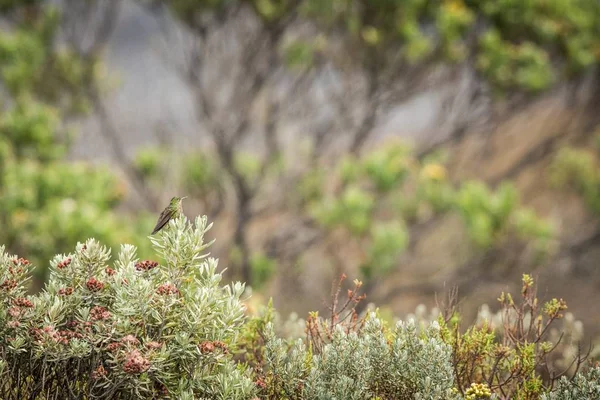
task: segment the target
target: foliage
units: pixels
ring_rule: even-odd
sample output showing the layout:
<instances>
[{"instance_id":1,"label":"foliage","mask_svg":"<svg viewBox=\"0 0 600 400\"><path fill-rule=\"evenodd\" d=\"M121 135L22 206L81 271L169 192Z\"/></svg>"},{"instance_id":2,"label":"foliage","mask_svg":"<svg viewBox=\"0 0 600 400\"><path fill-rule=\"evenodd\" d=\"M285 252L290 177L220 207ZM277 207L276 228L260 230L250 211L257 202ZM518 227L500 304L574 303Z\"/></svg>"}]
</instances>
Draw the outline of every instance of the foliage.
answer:
<instances>
[{"instance_id":1,"label":"foliage","mask_svg":"<svg viewBox=\"0 0 600 400\"><path fill-rule=\"evenodd\" d=\"M26 1L14 1L10 10L15 16L9 30L5 30L0 37L0 76L7 93L18 105L18 101L34 100L46 106L54 105L67 115L80 113L89 107L85 94L86 82L92 78L99 78L99 69L96 60L86 63L68 48L56 46L57 37L60 33L60 16L54 8L37 5L29 5L29 12L25 12L27 7ZM49 145L51 135L40 130L29 133L25 130L16 134L22 139L31 141L33 137ZM29 124L21 124L24 129Z\"/></svg>"},{"instance_id":2,"label":"foliage","mask_svg":"<svg viewBox=\"0 0 600 400\"><path fill-rule=\"evenodd\" d=\"M598 62L599 4L583 0L482 1L452 0L429 2L423 0L358 2L333 0L216 0L204 1L181 0L141 1L157 11L160 2L185 29L191 43L178 68L193 95L195 114L212 143L210 150L192 153L185 163L182 159L166 168L157 165L149 150L139 157L138 168L143 174L159 176L153 183L159 188L163 171L171 182L174 175L164 172L178 163L182 186L215 216L227 205L237 218L232 237L239 258L232 268L239 269L249 284L255 285L249 225L270 210L289 211L289 204L273 204L281 198L268 190L298 188L314 208L291 217L305 221L308 213L329 233L341 231L342 240L359 244L359 266L365 280L390 272L399 256L411 245L409 218L424 219L422 215L458 211L474 244L485 251L495 247L507 237L518 237L538 255L551 251L552 228L529 211L520 208L514 188L507 184L495 191L476 183L453 189L440 162L408 164L402 150L375 151L364 160L348 158L336 178L351 180L336 193L322 193L323 174L313 170L325 167L318 159L334 146L330 136L343 136L351 154L359 154L382 117L408 99L436 85L438 79L455 83L468 74L470 93L459 96L479 111L480 96L489 97L489 86L504 94L538 93L579 74L591 71ZM290 142L279 125L296 125L315 141L311 156L281 167ZM307 115L307 103L326 110L312 110L317 118L289 119L295 115ZM412 185L420 197L403 198L397 192ZM492 108L483 112L487 118L497 116ZM456 122L457 129L470 127L470 123ZM459 119L471 117L471 111L460 112ZM235 28L241 19L249 23L242 29ZM225 49L213 57L207 49ZM340 270L340 260L326 260ZM369 181L368 186L356 185L354 180ZM329 129L312 120L324 120ZM164 152L156 151L154 157L165 157ZM246 153L250 147L261 155ZM221 39L230 36L227 46Z\"/></svg>"},{"instance_id":3,"label":"foliage","mask_svg":"<svg viewBox=\"0 0 600 400\"><path fill-rule=\"evenodd\" d=\"M363 53L364 63L368 64L371 59L391 61L390 51L399 51L405 63L427 63L436 58L452 62L474 59L477 70L495 87L501 90L513 88L534 92L548 88L561 77L571 75L599 62L600 57L597 51L600 8L597 2L557 0L545 1L539 0L523 2L508 0L467 1L457 0L430 3L425 1L381 2L360 3L313 0L306 0L303 4L309 15L327 26L339 28L349 37L353 46Z\"/></svg>"},{"instance_id":4,"label":"foliage","mask_svg":"<svg viewBox=\"0 0 600 400\"><path fill-rule=\"evenodd\" d=\"M453 372L451 362L451 349L440 340L438 327L435 323L420 337L413 322L398 323L393 330L386 329L374 313L368 316L361 330L346 332L340 324L335 326L330 342L325 345L320 353L314 354L299 338L289 350L283 341L274 337L271 324L267 326L267 341L265 347L265 374L261 381L264 387L261 393L263 398L315 399L341 398L350 399L387 398L402 399L452 399Z\"/></svg>"},{"instance_id":5,"label":"foliage","mask_svg":"<svg viewBox=\"0 0 600 400\"><path fill-rule=\"evenodd\" d=\"M0 222L3 228L0 233L0 242L5 244L10 251L27 253L36 264L49 258L58 251L67 251L83 236L93 236L112 246L130 239L136 229L126 223L127 219L117 218L113 212L124 197L124 186L110 170L81 162L66 162L72 136L67 122L89 108L85 91L89 80L100 80L98 63L92 59L85 61L63 46L55 45L60 32L60 15L50 7L31 4L29 13L18 14L0 35L0 83L5 97L0 108ZM38 268L35 273L41 278L46 274L46 268ZM22 2L12 2L11 7L18 7Z\"/></svg>"},{"instance_id":6,"label":"foliage","mask_svg":"<svg viewBox=\"0 0 600 400\"><path fill-rule=\"evenodd\" d=\"M384 399L419 398L406 395L408 389L402 382L417 382L423 371L419 366L419 355L402 364L405 375L400 374L388 357L399 352L393 351L394 339L409 332L420 340L432 338L452 355L445 361L451 365L449 372L453 379L453 392L441 398L482 399L537 399L553 390L554 386L563 381L562 388L580 381L586 372L580 371L588 354L572 353L569 349L580 344L566 341L582 340L568 326L560 325L566 306L562 300L553 299L543 304L536 298L534 280L524 275L521 302L514 302L509 294L502 294L500 322L483 312L475 323L463 332L459 330L460 317L452 303L442 312L433 310L429 317L421 310L407 317L410 323L396 322L396 331L376 312L368 311L362 316L357 315L354 308L363 298L358 292L361 285L357 280L348 292L348 301L339 301L343 277L337 284L337 288L332 298L331 317L324 319L313 312L306 321L306 340L293 336L278 336L273 331L282 323L270 305L253 320L251 331L258 340L247 346L257 357L244 358L255 368L261 398L379 398ZM423 375L432 377L444 370L444 365L434 364L439 361L432 353L428 362L437 366ZM443 377L439 376L431 382L443 382ZM404 327L404 333L398 333L398 327ZM355 363L360 363L361 367L356 370ZM410 352L410 345L402 348ZM445 351L438 348L436 353Z\"/></svg>"},{"instance_id":7,"label":"foliage","mask_svg":"<svg viewBox=\"0 0 600 400\"><path fill-rule=\"evenodd\" d=\"M485 384L502 399L516 398L523 399L536 399L553 385L554 381L567 374L575 374L586 358L588 354L577 353L572 360L567 360L567 368L561 371L554 370L555 362L551 357L556 355L562 336L554 343L549 341L551 327L555 321L562 319L566 304L562 299L553 299L542 305L538 300L533 279L529 275L524 275L520 302L516 302L510 294L502 293L499 299L502 309L502 322L501 333L497 334L490 326L490 322L486 320L467 329L465 333L459 333L456 315L451 323L444 325L443 333L444 341L453 348L453 362L457 386L460 391L466 395L473 384Z\"/></svg>"},{"instance_id":8,"label":"foliage","mask_svg":"<svg viewBox=\"0 0 600 400\"><path fill-rule=\"evenodd\" d=\"M391 141L361 156L347 155L333 167L334 173L323 174L321 165L295 174L295 191L287 196L285 207L305 219L310 219L321 232L326 242L339 244L327 249L327 261L334 265L339 262L341 270L348 270L350 264L357 262L366 283L390 273L397 267L399 258L409 247L411 228L446 215L456 215L462 220L475 254L501 248L515 242L535 248L536 263L553 250L554 236L553 225L519 203L518 194L512 183L504 182L494 191L478 180L454 184L450 181L442 155L434 155L420 161L407 145ZM184 177L182 184L189 193L196 193L204 208L214 210L223 208L224 188L237 183L227 180L227 174L219 174L215 157L207 152L195 152L178 158L184 161L178 166ZM264 284L276 270L277 260L266 256L264 250L255 250L249 260L253 286ZM334 251L344 251L349 246L356 246L361 250L356 260L338 261L343 258ZM288 179L294 165L285 165L279 176L272 175L273 181ZM231 262L235 265L239 264L240 252L238 247L231 247ZM156 182L167 179L166 169L159 167ZM249 154L245 154L246 165L254 165ZM148 149L140 157L150 157Z\"/></svg>"},{"instance_id":9,"label":"foliage","mask_svg":"<svg viewBox=\"0 0 600 400\"><path fill-rule=\"evenodd\" d=\"M481 1L455 0L430 3L420 0L396 2L362 2L323 0L306 0L298 2L276 2L269 0L251 0L246 2L266 24L273 24L299 9L302 16L312 21L330 36L342 34L355 59L367 66L383 61L397 67L397 59L409 64L426 63L434 59L457 62L473 59L478 70L492 85L501 90L516 88L534 92L546 89L564 76L570 76L598 63L598 31L600 12L597 2L582 0L537 0L524 2L509 0L501 1L491 0ZM212 10L219 10L232 2L212 1L201 2L182 0L168 1L177 16L192 26L196 15ZM286 48L289 63L294 66L312 62L315 52L322 54L323 44L311 45L311 41L300 40Z\"/></svg>"},{"instance_id":10,"label":"foliage","mask_svg":"<svg viewBox=\"0 0 600 400\"><path fill-rule=\"evenodd\" d=\"M563 400L594 399L600 397L600 367L596 366L587 371L579 373L571 380L569 380L563 377L559 380L555 389L549 393L541 395L541 400Z\"/></svg>"},{"instance_id":11,"label":"foliage","mask_svg":"<svg viewBox=\"0 0 600 400\"><path fill-rule=\"evenodd\" d=\"M481 182L474 181L461 183L457 189L449 180L444 165L436 158L420 161L402 145L387 145L361 158L349 157L339 163L337 175L330 175L329 180L320 182L322 186L307 199L309 212L320 226L332 237L341 237L340 242L357 244L364 252L361 269L364 279L370 280L378 276L384 276L397 265L399 256L408 247L410 227L439 216L451 213L456 214L461 218L475 250L488 250L501 247L510 240L532 244L543 254L548 254L555 232L550 224L519 204L517 192L513 185L504 183L494 192ZM323 193L320 197L314 193ZM309 180L313 175L307 174Z\"/></svg>"},{"instance_id":12,"label":"foliage","mask_svg":"<svg viewBox=\"0 0 600 400\"><path fill-rule=\"evenodd\" d=\"M275 312L269 307L262 316L243 325L240 284L221 286L216 261L203 256L206 219L196 219L196 228L185 227L183 218L151 240L164 262L138 261L134 246L124 245L115 264L109 268L109 248L130 239L143 224L127 224L113 214L125 194L122 184L108 171L81 163L65 163L71 140L68 123L89 108L88 85L100 81L97 58L80 58L70 49L57 45L61 17L50 8L9 0L0 6L10 14L0 38L0 78L5 100L0 109L0 238L11 252L31 254L35 263L69 247L84 235L96 237L78 245L74 253L56 256L51 263L51 280L40 295L25 297L30 262L2 252L0 283L0 390L5 398L37 397L38 393L66 388L85 397L151 398L167 394L179 398L251 398L257 390L264 398L452 398L460 393L468 399L514 396L518 398L594 395L597 370L558 381L558 391L543 395L558 375L547 367L560 339L550 344L552 326L567 306L556 298L540 307L530 277L524 277L521 304L508 295L501 296L504 320L500 334L484 323L460 334L456 320L429 324L399 323L391 330L377 313L360 319L354 309L362 282L357 281L339 311L336 293L330 321L312 313L306 321L307 339L288 342L274 334ZM537 92L599 63L599 3L582 0L394 1L359 2L322 0L282 1L170 0L168 4L179 19L198 33L197 21L224 20L225 8L247 4L272 38L279 30L281 20L308 20L314 36L296 38L275 47L283 63L300 75L319 62L350 61L350 66L370 75L370 84L393 87L408 70L425 71L430 64L470 63L482 79L501 92ZM452 213L460 218L476 250L488 251L516 238L546 251L553 235L550 225L519 205L516 190L508 183L493 190L476 181L453 185L440 158L417 159L406 147L393 145L360 156L346 156L330 176L322 172L320 164L309 162L314 169L300 172L301 201L294 200L300 215L318 229L332 260L358 263L366 283L393 270L412 239L410 228ZM224 206L224 191L237 188L248 205L266 176L297 173L276 154L270 154L265 165L251 154L225 149L226 158L218 160L214 153L193 153L180 158L181 186L204 202ZM567 149L559 154L554 170L557 184L573 184L593 210L599 210L597 154ZM137 172L156 187L173 176L165 167L163 149L146 149L133 161ZM277 264L260 250L248 257L254 285L265 283ZM357 258L333 253L339 243L360 247ZM256 367L253 384L245 364L233 362L231 352ZM255 108L241 100L242 107L228 111L236 115ZM565 372L576 372L582 359L577 353L574 368L566 361ZM381 111L367 101L367 111Z\"/></svg>"},{"instance_id":13,"label":"foliage","mask_svg":"<svg viewBox=\"0 0 600 400\"><path fill-rule=\"evenodd\" d=\"M594 145L587 148L564 147L559 150L555 156L550 171L550 182L556 187L572 190L581 195L589 209L596 214L600 214L600 162L599 158L600 154L598 144L600 134L594 134Z\"/></svg>"},{"instance_id":14,"label":"foliage","mask_svg":"<svg viewBox=\"0 0 600 400\"><path fill-rule=\"evenodd\" d=\"M234 363L230 355L244 321L244 308L240 300L245 285L238 283L221 285L221 274L216 272L217 261L203 252L209 244L204 242L204 236L209 227L206 218L196 218L194 228L182 217L173 221L152 240L153 247L164 261L138 260L135 246L123 245L117 259L109 267L110 250L93 239L78 244L75 253L57 255L52 261L50 279L42 293L26 298L24 284L31 265L26 261L2 252L0 263L1 290L0 327L3 339L0 343L1 379L0 392L3 399L35 398L43 392L67 398L181 398L250 399L255 388L243 367Z\"/></svg>"},{"instance_id":15,"label":"foliage","mask_svg":"<svg viewBox=\"0 0 600 400\"><path fill-rule=\"evenodd\" d=\"M340 295L345 275L336 284L332 294L331 317L324 319L312 312L306 322L307 339L291 336L278 337L275 333L278 318L271 305L250 321L252 328L246 331L246 348L253 348L254 352L245 358L253 365L257 375L256 383L259 388L259 397L271 399L325 399L334 398L367 399L375 398L382 399L447 399L458 398L452 388L454 382L450 347L442 342L438 325L435 321L423 331L419 331L414 321L398 322L394 330L389 327L374 311L359 319L355 310L356 305L365 298L360 293L361 282L355 280L353 288L347 291L348 299L341 302Z\"/></svg>"},{"instance_id":16,"label":"foliage","mask_svg":"<svg viewBox=\"0 0 600 400\"><path fill-rule=\"evenodd\" d=\"M257 253L252 255L252 257L250 261L252 274L255 283L254 286L256 289L260 289L262 285L264 285L275 272L276 270L276 261L272 259L261 253Z\"/></svg>"},{"instance_id":17,"label":"foliage","mask_svg":"<svg viewBox=\"0 0 600 400\"><path fill-rule=\"evenodd\" d=\"M240 299L245 287L240 282L222 286L222 273L217 273L217 260L208 257L204 236L211 226L205 217L197 217L193 227L183 215L150 239L162 262L137 259L135 246L125 244L114 262L110 263L110 250L92 238L77 245L75 252L53 257L49 282L39 295L26 296L26 285L33 266L28 260L0 251L0 396L4 399L60 395L66 398L142 398L289 399L510 399L558 399L584 394L594 395L597 370L577 374L586 356L578 353L563 372L553 371L556 359L551 360L562 337L555 344L547 340L556 321L562 319L567 304L555 298L542 305L537 298L533 278L524 274L520 302L515 302L510 294L501 294L502 332L496 334L492 321L484 320L461 333L458 328L460 320L452 305L435 321L414 320L398 321L392 329L377 311L358 316L355 306L364 299L361 281L355 280L344 301L340 297L345 275L334 285L329 319L312 312L306 321L291 320L283 324L271 302L250 319L244 318L246 307ZM305 324L305 338L300 337L299 324Z\"/></svg>"},{"instance_id":18,"label":"foliage","mask_svg":"<svg viewBox=\"0 0 600 400\"><path fill-rule=\"evenodd\" d=\"M537 217L532 211L518 205L518 194L513 184L503 183L494 194L480 182L465 182L457 194L457 209L466 225L471 240L476 244L484 248L491 246L508 233L526 239L534 239L541 251L548 246L552 239L554 234L552 226L546 221Z\"/></svg>"}]
</instances>

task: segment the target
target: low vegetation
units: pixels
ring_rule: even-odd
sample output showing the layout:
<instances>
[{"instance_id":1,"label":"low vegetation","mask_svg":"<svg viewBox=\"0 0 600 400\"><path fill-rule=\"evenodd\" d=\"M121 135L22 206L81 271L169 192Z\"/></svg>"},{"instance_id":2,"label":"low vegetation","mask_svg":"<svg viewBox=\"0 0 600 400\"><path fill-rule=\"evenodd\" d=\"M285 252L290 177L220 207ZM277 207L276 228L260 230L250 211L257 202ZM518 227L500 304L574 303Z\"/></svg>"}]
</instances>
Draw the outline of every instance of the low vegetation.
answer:
<instances>
[{"instance_id":1,"label":"low vegetation","mask_svg":"<svg viewBox=\"0 0 600 400\"><path fill-rule=\"evenodd\" d=\"M356 305L364 300L359 279L342 295L345 277L337 281L328 318L314 313L294 324L304 326L304 331L286 327L270 304L251 314L245 304L243 283L222 284L222 272L217 272L217 260L208 256L204 236L210 227L205 216L192 223L182 216L150 240L160 261L137 259L135 246L125 244L112 261L110 250L93 239L78 244L73 253L56 255L50 263L50 279L41 293L27 296L27 283L33 268L29 260L0 251L0 397L4 399L137 399L141 398L284 399L593 399L600 393L597 367L590 367L588 352L577 351L574 358L561 338L551 341L550 330L563 318L567 305L558 298L542 304L536 296L534 279L524 274L520 299L504 293L499 298L503 323L499 327L486 320L462 331L453 295L434 321L388 321L376 309L357 314Z\"/></svg>"}]
</instances>

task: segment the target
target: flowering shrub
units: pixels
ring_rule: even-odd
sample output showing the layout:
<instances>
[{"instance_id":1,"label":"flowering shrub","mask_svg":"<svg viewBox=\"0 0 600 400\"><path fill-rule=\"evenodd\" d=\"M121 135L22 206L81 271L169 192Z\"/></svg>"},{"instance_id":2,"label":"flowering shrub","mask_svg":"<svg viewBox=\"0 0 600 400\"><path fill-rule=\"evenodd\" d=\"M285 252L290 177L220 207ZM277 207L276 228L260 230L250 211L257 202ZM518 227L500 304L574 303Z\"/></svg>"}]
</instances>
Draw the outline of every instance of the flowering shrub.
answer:
<instances>
[{"instance_id":1,"label":"flowering shrub","mask_svg":"<svg viewBox=\"0 0 600 400\"><path fill-rule=\"evenodd\" d=\"M73 253L56 255L50 263L50 280L40 295L28 296L25 288L33 267L29 260L8 254L0 247L0 398L8 400L25 398L106 399L287 399L389 399L472 400L513 398L555 400L598 397L598 368L576 375L571 380L550 372L548 357L557 347L546 339L553 321L561 319L566 306L562 300L551 300L542 306L537 300L533 278L523 275L522 302L514 301L510 295L502 294L502 333L498 338L489 324L477 325L460 334L455 313L445 313L435 321L400 321L392 329L376 311L359 316L355 306L365 298L360 291L363 282L355 280L344 301L340 297L344 275L332 295L331 318L325 319L312 312L305 321L305 337L300 337L298 320L288 321L278 328L288 340L276 335L274 323L280 321L271 304L245 324L245 306L239 301L245 286L239 282L222 286L216 260L207 256L204 235L209 228L206 217L196 218L194 227L182 216L149 240L162 261L137 259L135 246L125 245L112 263L110 250L93 239L78 244ZM586 356L578 354L569 366L582 367Z\"/></svg>"},{"instance_id":2,"label":"flowering shrub","mask_svg":"<svg viewBox=\"0 0 600 400\"><path fill-rule=\"evenodd\" d=\"M204 243L204 234L210 228L205 217L196 219L194 229L182 218L171 223L170 227L151 238L154 248L162 258L162 262L137 260L135 246L123 245L117 258L110 267L110 251L93 239L78 244L73 254L58 255L51 261L49 282L39 295L26 297L25 286L32 265L27 260L6 254L1 247L0 260L0 399L40 398L90 398L107 399L172 398L251 399L255 387L246 370L232 361L229 348L233 347L244 319L244 309L240 299L244 284L221 285L221 274L216 271L217 261L202 253L209 244Z\"/></svg>"},{"instance_id":3,"label":"flowering shrub","mask_svg":"<svg viewBox=\"0 0 600 400\"><path fill-rule=\"evenodd\" d=\"M312 312L304 323L306 335L304 341L294 329L283 335L287 340L280 337L292 321L282 322L270 305L262 310L245 326L240 355L255 368L260 399L401 399L436 398L471 400L540 399L542 395L549 395L556 386L588 394L587 375L581 373L590 354L583 352L577 341L581 340L571 323L561 324L566 307L565 301L554 299L543 304L538 300L534 280L528 275L524 275L520 301L514 300L510 294L501 295L500 322L482 313L475 324L465 331L459 330L460 319L455 307L456 293L451 293L444 310L434 310L428 315L422 307L409 317L409 323L398 322L395 329L390 329L379 313L356 314L356 304L365 297L359 293L362 282L355 280L346 300L339 298L344 276L332 293L331 317L324 319ZM557 328L566 330L566 335L556 333Z\"/></svg>"},{"instance_id":4,"label":"flowering shrub","mask_svg":"<svg viewBox=\"0 0 600 400\"><path fill-rule=\"evenodd\" d=\"M493 324L486 320L478 322L463 333L459 332L459 318L455 315L447 318L442 327L443 340L452 347L454 369L456 376L456 388L467 397L474 389L473 384L485 383L500 399L539 399L541 395L553 387L554 383L564 376L570 377L577 373L590 355L578 348L575 354L570 354L572 343L561 344L562 335L557 339L551 332L558 321L562 319L567 308L566 302L561 299L553 299L545 303L538 301L536 283L531 276L524 274L522 280L521 297L514 297L509 293L502 293L499 299L501 306L501 326L494 329Z\"/></svg>"}]
</instances>

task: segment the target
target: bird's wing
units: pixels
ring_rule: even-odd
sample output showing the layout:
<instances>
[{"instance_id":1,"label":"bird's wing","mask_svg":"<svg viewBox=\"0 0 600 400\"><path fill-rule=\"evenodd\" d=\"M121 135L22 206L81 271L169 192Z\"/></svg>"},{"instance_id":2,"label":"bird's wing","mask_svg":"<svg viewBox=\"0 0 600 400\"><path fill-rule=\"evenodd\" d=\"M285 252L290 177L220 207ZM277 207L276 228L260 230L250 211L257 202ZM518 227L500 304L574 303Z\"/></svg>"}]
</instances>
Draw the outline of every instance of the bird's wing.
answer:
<instances>
[{"instance_id":1,"label":"bird's wing","mask_svg":"<svg viewBox=\"0 0 600 400\"><path fill-rule=\"evenodd\" d=\"M171 210L168 209L170 208L166 208L160 215L158 219L157 223L154 229L151 234L153 235L161 229L168 223L171 218Z\"/></svg>"}]
</instances>

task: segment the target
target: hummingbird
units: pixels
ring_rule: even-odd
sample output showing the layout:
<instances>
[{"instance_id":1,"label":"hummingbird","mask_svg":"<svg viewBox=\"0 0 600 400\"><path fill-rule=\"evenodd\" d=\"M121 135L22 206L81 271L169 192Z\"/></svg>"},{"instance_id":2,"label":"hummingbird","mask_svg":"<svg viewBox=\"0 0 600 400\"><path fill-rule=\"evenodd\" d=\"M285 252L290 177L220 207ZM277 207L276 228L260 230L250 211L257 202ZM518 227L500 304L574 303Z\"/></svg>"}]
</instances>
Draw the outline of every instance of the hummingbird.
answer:
<instances>
[{"instance_id":1,"label":"hummingbird","mask_svg":"<svg viewBox=\"0 0 600 400\"><path fill-rule=\"evenodd\" d=\"M169 205L163 210L158 219L156 226L151 234L153 235L162 229L170 220L178 217L183 214L182 202L187 196L182 197L173 197L170 201Z\"/></svg>"}]
</instances>

